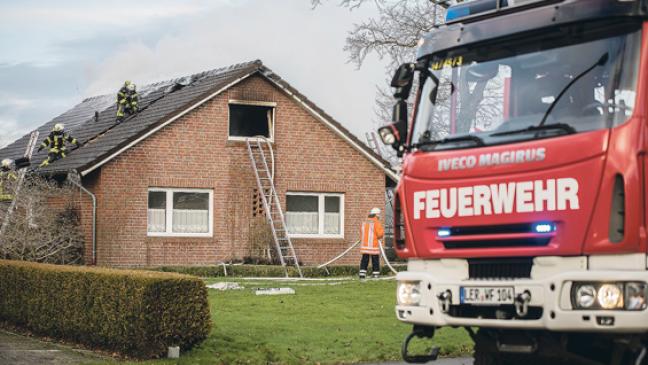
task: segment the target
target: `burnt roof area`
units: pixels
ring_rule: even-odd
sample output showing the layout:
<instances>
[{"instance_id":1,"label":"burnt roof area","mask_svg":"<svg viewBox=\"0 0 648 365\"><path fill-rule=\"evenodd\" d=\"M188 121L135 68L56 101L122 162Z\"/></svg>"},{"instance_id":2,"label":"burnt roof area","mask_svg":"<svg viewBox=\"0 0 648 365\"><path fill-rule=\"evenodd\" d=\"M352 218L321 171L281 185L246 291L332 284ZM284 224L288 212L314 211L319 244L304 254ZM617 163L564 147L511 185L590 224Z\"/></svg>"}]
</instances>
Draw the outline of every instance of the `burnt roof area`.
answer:
<instances>
[{"instance_id":1,"label":"burnt roof area","mask_svg":"<svg viewBox=\"0 0 648 365\"><path fill-rule=\"evenodd\" d=\"M116 124L116 93L87 98L74 107L39 127L39 143L48 135L55 123L64 123L66 131L77 139L80 147L69 152L66 158L59 160L40 170L44 174L52 175L65 174L72 171L82 172L95 166L145 135L153 129L209 97L234 85L239 80L257 73L302 102L306 108L322 116L329 125L342 133L352 145L368 156L372 157L380 163L382 168L389 171L389 163L371 149L311 101L268 68L259 60L237 64L171 80L146 85L138 87L140 111L120 124ZM29 133L0 150L0 159L22 157L29 141ZM46 158L47 150L39 152L35 151L32 159L36 165Z\"/></svg>"}]
</instances>

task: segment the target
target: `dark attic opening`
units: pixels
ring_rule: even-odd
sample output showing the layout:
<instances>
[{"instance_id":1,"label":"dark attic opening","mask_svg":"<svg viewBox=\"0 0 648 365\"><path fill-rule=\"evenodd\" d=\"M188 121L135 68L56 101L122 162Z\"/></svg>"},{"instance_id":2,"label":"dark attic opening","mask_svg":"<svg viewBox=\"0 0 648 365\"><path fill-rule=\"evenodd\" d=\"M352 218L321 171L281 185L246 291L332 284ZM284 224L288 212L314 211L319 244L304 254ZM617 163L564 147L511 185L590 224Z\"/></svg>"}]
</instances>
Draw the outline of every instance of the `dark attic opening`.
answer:
<instances>
[{"instance_id":1,"label":"dark attic opening","mask_svg":"<svg viewBox=\"0 0 648 365\"><path fill-rule=\"evenodd\" d=\"M273 123L274 115L274 106L239 104L229 103L229 137L248 137L263 136L267 138L272 138Z\"/></svg>"}]
</instances>

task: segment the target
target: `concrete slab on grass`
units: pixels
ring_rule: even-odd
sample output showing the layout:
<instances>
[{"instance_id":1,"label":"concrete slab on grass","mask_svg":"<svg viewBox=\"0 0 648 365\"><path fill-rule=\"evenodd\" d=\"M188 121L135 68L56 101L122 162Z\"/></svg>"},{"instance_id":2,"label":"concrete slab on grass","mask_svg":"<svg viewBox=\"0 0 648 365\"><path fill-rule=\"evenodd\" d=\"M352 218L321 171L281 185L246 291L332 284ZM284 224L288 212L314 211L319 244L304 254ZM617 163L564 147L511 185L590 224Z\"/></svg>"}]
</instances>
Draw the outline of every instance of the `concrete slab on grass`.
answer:
<instances>
[{"instance_id":1,"label":"concrete slab on grass","mask_svg":"<svg viewBox=\"0 0 648 365\"><path fill-rule=\"evenodd\" d=\"M69 347L46 342L33 338L20 335L5 331L0 329L0 364L27 365L55 365L92 364L111 359L94 354L90 351L73 349Z\"/></svg>"}]
</instances>

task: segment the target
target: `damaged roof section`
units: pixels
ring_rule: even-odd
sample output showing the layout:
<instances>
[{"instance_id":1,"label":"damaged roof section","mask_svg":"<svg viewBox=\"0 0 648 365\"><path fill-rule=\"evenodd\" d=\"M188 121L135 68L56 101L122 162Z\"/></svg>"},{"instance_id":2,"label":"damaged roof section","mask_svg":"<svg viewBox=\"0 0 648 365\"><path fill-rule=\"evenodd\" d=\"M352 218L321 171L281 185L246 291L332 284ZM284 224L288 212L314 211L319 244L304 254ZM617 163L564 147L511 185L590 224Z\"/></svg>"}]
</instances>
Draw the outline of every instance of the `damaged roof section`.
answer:
<instances>
[{"instance_id":1,"label":"damaged roof section","mask_svg":"<svg viewBox=\"0 0 648 365\"><path fill-rule=\"evenodd\" d=\"M168 124L249 76L256 74L263 76L303 105L311 114L356 148L367 158L384 170L391 179L397 180L397 176L389 167L388 163L340 124L273 72L262 64L261 60L251 61L175 79L141 86L138 91L140 97L138 113L128 118L122 124L116 124L116 95L112 94L92 97L84 100L76 106L38 128L41 140L48 134L55 123L64 123L67 131L79 141L79 148L70 152L66 158L56 161L40 171L47 173L58 174L76 170L83 174L89 173ZM0 158L14 158L22 157L29 139L29 134L0 150ZM34 161L40 161L46 158L46 150L39 153L34 152Z\"/></svg>"}]
</instances>

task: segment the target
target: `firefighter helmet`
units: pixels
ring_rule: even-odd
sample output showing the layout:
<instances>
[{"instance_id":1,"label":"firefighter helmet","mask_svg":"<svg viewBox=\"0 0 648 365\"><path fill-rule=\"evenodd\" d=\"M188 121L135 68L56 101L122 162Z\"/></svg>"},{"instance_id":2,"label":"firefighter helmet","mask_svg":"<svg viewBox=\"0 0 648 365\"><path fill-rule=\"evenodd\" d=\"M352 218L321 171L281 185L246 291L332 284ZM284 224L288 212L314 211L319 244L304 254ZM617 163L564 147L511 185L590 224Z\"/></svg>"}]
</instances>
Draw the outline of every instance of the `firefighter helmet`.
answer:
<instances>
[{"instance_id":1,"label":"firefighter helmet","mask_svg":"<svg viewBox=\"0 0 648 365\"><path fill-rule=\"evenodd\" d=\"M13 160L9 159L3 159L1 163L1 167L6 169L10 168L13 162Z\"/></svg>"},{"instance_id":2,"label":"firefighter helmet","mask_svg":"<svg viewBox=\"0 0 648 365\"><path fill-rule=\"evenodd\" d=\"M379 208L375 207L370 210L370 214L373 215L378 215L382 212L381 211Z\"/></svg>"},{"instance_id":3,"label":"firefighter helmet","mask_svg":"<svg viewBox=\"0 0 648 365\"><path fill-rule=\"evenodd\" d=\"M133 83L129 82L126 87L127 87L127 90L131 91L135 91L136 87L137 86Z\"/></svg>"},{"instance_id":4,"label":"firefighter helmet","mask_svg":"<svg viewBox=\"0 0 648 365\"><path fill-rule=\"evenodd\" d=\"M62 123L56 123L53 128L53 131L58 132L60 132L64 130L64 124Z\"/></svg>"}]
</instances>

